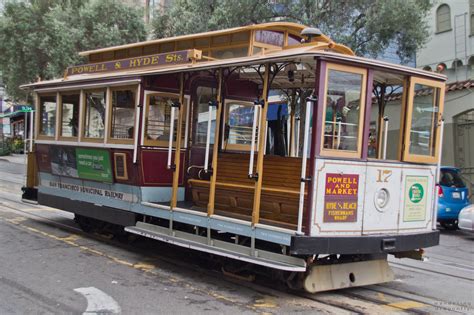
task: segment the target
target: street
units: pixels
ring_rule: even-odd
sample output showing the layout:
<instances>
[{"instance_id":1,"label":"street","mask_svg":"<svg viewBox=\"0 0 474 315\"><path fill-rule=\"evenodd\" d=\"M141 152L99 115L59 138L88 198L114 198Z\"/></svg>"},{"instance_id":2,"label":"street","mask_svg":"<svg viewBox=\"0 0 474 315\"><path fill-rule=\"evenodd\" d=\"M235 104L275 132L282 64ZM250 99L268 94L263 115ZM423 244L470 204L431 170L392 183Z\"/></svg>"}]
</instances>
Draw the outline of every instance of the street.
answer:
<instances>
[{"instance_id":1,"label":"street","mask_svg":"<svg viewBox=\"0 0 474 315\"><path fill-rule=\"evenodd\" d=\"M25 167L22 156L0 157L0 314L50 313L65 314L99 313L146 314L238 314L267 313L282 314L295 313L352 314L385 314L391 312L425 314L466 314L474 312L474 234L461 231L441 231L441 245L426 250L426 262L389 258L396 277L395 281L385 284L310 295L258 284L224 275L199 262L198 253L147 239L138 239L133 242L118 241L109 235L88 234L81 231L74 222L72 214L46 207L21 202L21 187L24 182Z\"/></svg>"}]
</instances>

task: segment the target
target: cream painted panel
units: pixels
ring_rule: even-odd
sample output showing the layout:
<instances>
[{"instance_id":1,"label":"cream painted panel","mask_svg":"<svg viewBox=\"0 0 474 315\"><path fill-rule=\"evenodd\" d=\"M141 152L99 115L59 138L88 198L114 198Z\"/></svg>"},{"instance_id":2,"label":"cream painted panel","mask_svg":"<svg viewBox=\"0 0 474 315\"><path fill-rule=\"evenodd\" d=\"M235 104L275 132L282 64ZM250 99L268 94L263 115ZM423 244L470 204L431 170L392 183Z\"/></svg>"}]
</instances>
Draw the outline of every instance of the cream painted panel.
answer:
<instances>
[{"instance_id":1,"label":"cream painted panel","mask_svg":"<svg viewBox=\"0 0 474 315\"><path fill-rule=\"evenodd\" d=\"M402 173L401 194L400 202L401 210L399 220L399 233L407 233L431 230L433 213L435 198L435 192L434 179L436 171L436 166L418 165L404 165Z\"/></svg>"},{"instance_id":2,"label":"cream painted panel","mask_svg":"<svg viewBox=\"0 0 474 315\"><path fill-rule=\"evenodd\" d=\"M317 159L314 177L316 181L314 193L315 195L313 207L311 233L312 236L330 235L362 235L362 225L364 202L365 177L366 167L365 162L357 162L322 159ZM336 188L334 181L327 187L328 180L338 178L345 179L346 183ZM347 189L342 191L338 194L337 189ZM354 206L356 206L355 212L351 212ZM357 178L357 183L354 183L354 178ZM331 188L332 192L326 189ZM356 193L352 190L356 188Z\"/></svg>"},{"instance_id":3,"label":"cream painted panel","mask_svg":"<svg viewBox=\"0 0 474 315\"><path fill-rule=\"evenodd\" d=\"M402 168L402 164L368 162L367 166L367 170L365 186L365 206L363 216L363 234L376 234L385 233L396 234L398 231L398 219L400 211L400 199ZM385 206L376 206L376 195L382 190L387 191L387 202Z\"/></svg>"}]
</instances>

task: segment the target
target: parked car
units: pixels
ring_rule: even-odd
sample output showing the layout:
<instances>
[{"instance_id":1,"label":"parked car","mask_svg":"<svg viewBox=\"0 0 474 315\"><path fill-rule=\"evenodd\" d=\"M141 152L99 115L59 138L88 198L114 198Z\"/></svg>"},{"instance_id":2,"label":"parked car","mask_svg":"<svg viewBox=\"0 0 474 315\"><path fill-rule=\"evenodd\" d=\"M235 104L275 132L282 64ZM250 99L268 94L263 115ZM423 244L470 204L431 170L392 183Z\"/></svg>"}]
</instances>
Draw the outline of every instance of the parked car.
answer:
<instances>
[{"instance_id":1,"label":"parked car","mask_svg":"<svg viewBox=\"0 0 474 315\"><path fill-rule=\"evenodd\" d=\"M460 176L460 169L453 167L441 167L441 175L439 184L437 185L438 189L438 221L440 225L447 229L458 229L458 219L460 211L470 203L468 196L469 192L466 184Z\"/></svg>"},{"instance_id":2,"label":"parked car","mask_svg":"<svg viewBox=\"0 0 474 315\"><path fill-rule=\"evenodd\" d=\"M458 226L460 229L470 231L474 231L474 204L471 204L461 210L459 214L458 221Z\"/></svg>"}]
</instances>

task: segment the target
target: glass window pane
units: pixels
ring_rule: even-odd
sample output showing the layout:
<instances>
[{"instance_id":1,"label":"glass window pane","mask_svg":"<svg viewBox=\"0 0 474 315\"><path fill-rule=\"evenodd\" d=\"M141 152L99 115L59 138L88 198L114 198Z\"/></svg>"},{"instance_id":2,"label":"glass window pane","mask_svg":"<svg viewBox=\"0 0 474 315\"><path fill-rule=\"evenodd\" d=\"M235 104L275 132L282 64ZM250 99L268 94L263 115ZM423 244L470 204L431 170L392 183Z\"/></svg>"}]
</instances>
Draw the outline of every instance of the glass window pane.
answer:
<instances>
[{"instance_id":1,"label":"glass window pane","mask_svg":"<svg viewBox=\"0 0 474 315\"><path fill-rule=\"evenodd\" d=\"M296 45L301 44L301 37L291 34L288 34L288 46Z\"/></svg>"},{"instance_id":2,"label":"glass window pane","mask_svg":"<svg viewBox=\"0 0 474 315\"><path fill-rule=\"evenodd\" d=\"M282 47L284 42L284 36L283 32L273 31L261 30L257 30L255 33L255 41L258 42L276 46Z\"/></svg>"},{"instance_id":3,"label":"glass window pane","mask_svg":"<svg viewBox=\"0 0 474 315\"><path fill-rule=\"evenodd\" d=\"M249 147L243 149L250 149L252 134L253 119L255 106L251 105L235 103L227 103L227 113L225 137L226 139L225 146L230 145L244 145Z\"/></svg>"},{"instance_id":4,"label":"glass window pane","mask_svg":"<svg viewBox=\"0 0 474 315\"><path fill-rule=\"evenodd\" d=\"M85 113L84 117L85 123L84 132L84 136L88 138L104 138L105 122L106 94L106 90L101 91L89 92L85 93L86 102L85 100Z\"/></svg>"},{"instance_id":5,"label":"glass window pane","mask_svg":"<svg viewBox=\"0 0 474 315\"><path fill-rule=\"evenodd\" d=\"M78 133L79 114L80 100L80 94L72 94L68 95L61 95L62 102L61 115L62 113L61 124L61 136L66 137L77 137Z\"/></svg>"},{"instance_id":6,"label":"glass window pane","mask_svg":"<svg viewBox=\"0 0 474 315\"><path fill-rule=\"evenodd\" d=\"M40 124L40 132L39 130L40 135L48 136L53 137L55 136L56 118L56 96L40 96L40 111L41 115Z\"/></svg>"},{"instance_id":7,"label":"glass window pane","mask_svg":"<svg viewBox=\"0 0 474 315\"><path fill-rule=\"evenodd\" d=\"M434 156L435 152L435 142L437 131L437 119L439 111L438 103L439 97L439 89L419 84L415 84L415 87L412 112L412 117L410 133L409 153L417 155Z\"/></svg>"},{"instance_id":8,"label":"glass window pane","mask_svg":"<svg viewBox=\"0 0 474 315\"><path fill-rule=\"evenodd\" d=\"M169 142L171 117L171 104L179 101L178 97L159 95L151 95L149 98L149 102L147 119L146 130L146 140L155 140ZM176 135L177 129L176 129L178 118L178 111L175 111L175 120L174 140L176 140ZM185 125L183 121L182 135L184 139L184 131ZM186 111L186 106L182 106L180 109Z\"/></svg>"},{"instance_id":9,"label":"glass window pane","mask_svg":"<svg viewBox=\"0 0 474 315\"><path fill-rule=\"evenodd\" d=\"M359 74L329 69L327 88L326 111L324 129L324 148L337 150L358 151L359 119L361 110L360 105L363 75Z\"/></svg>"},{"instance_id":10,"label":"glass window pane","mask_svg":"<svg viewBox=\"0 0 474 315\"><path fill-rule=\"evenodd\" d=\"M244 47L231 48L221 49L213 49L211 52L213 58L220 59L227 59L234 58L243 57L248 55L248 46L244 46Z\"/></svg>"},{"instance_id":11,"label":"glass window pane","mask_svg":"<svg viewBox=\"0 0 474 315\"><path fill-rule=\"evenodd\" d=\"M215 89L208 87L197 87L197 115L195 143L205 145L207 140L207 133L209 114L209 102L215 99ZM216 119L216 112L215 108L212 110L211 125L210 144L214 144L214 138Z\"/></svg>"},{"instance_id":12,"label":"glass window pane","mask_svg":"<svg viewBox=\"0 0 474 315\"><path fill-rule=\"evenodd\" d=\"M120 139L133 139L134 133L135 109L136 96L134 90L113 90L112 93L112 106L111 129L111 138Z\"/></svg>"}]
</instances>

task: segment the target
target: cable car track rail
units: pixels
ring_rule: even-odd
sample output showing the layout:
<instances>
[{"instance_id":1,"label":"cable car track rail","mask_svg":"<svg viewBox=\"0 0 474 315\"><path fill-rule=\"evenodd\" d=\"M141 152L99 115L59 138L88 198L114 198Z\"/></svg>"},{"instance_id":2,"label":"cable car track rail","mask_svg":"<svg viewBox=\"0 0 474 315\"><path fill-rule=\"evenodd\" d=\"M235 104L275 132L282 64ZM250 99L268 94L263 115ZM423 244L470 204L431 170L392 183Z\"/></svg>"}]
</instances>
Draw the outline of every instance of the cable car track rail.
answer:
<instances>
[{"instance_id":1,"label":"cable car track rail","mask_svg":"<svg viewBox=\"0 0 474 315\"><path fill-rule=\"evenodd\" d=\"M224 276L225 281L236 283L240 286L244 286L257 292L271 296L277 294L288 294L334 307L349 312L359 314L370 314L372 310L364 310L368 303L372 303L374 307L383 307L387 306L397 311L397 307L391 306L385 301L378 299L365 296L357 292L365 290L381 293L388 297L407 299L406 296L389 293L385 290L378 290L372 286L366 287L362 289L358 288L351 288L342 290L336 293L329 292L329 293L324 292L312 295L307 293L289 290L275 290L273 282L247 282L239 279ZM149 253L142 248L123 243L115 240L106 238L103 235L87 233L76 227L62 223L42 215L19 209L4 203L0 203L0 207L6 208L10 211L17 212L31 219L39 221L47 221L48 225L61 229L64 229L102 242L119 247L128 251L138 251L143 255L148 256L154 260L182 267L214 277L217 270L202 267L201 265L185 263L181 260L165 256L162 254L158 257ZM355 304L360 303L366 306L357 305L352 305L346 301L335 301L331 300L331 296L343 296L352 300ZM410 296L410 300L431 306L440 307L434 304L427 303L426 299L432 298L420 296L419 300ZM417 309L405 309L398 309L410 314L427 314L427 312ZM21 205L27 205L23 202L9 198L2 197L3 200ZM26 204L40 211L43 207L30 204ZM153 242L156 244L163 244L160 242ZM374 287L384 288L378 285Z\"/></svg>"}]
</instances>

